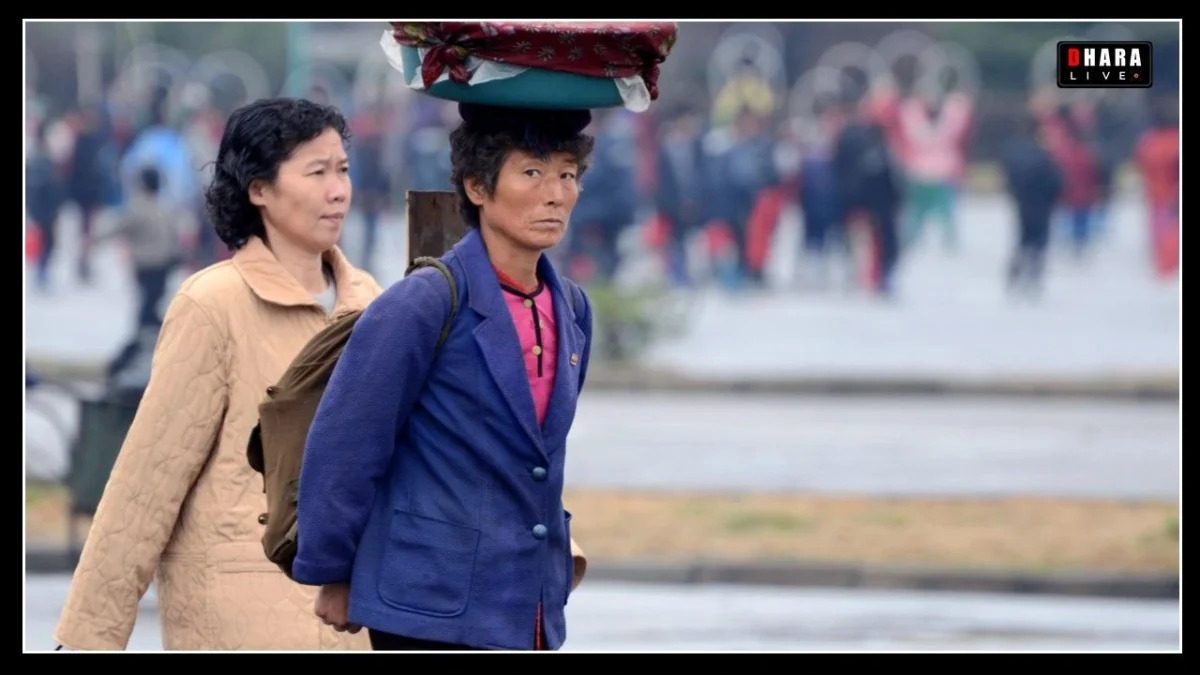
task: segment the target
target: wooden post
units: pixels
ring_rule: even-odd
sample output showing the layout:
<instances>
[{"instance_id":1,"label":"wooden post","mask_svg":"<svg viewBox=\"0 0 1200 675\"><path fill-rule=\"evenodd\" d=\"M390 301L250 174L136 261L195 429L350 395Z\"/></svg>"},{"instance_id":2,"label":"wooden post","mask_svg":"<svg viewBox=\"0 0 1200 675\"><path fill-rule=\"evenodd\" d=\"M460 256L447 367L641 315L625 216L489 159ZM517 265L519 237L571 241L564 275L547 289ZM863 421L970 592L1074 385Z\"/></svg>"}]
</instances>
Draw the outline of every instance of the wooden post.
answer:
<instances>
[{"instance_id":1,"label":"wooden post","mask_svg":"<svg viewBox=\"0 0 1200 675\"><path fill-rule=\"evenodd\" d=\"M408 251L408 263L421 256L439 257L448 251L465 235L466 227L458 212L455 193L446 191L408 191L406 195L407 207Z\"/></svg>"}]
</instances>

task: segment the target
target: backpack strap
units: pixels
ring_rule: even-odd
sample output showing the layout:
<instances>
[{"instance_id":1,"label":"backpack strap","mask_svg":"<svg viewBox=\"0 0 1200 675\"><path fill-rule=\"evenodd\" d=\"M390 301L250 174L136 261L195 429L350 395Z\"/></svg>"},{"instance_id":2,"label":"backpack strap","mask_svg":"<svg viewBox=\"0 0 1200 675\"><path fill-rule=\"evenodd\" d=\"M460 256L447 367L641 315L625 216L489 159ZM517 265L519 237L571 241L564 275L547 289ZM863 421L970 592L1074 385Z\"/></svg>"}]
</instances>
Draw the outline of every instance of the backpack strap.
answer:
<instances>
[{"instance_id":1,"label":"backpack strap","mask_svg":"<svg viewBox=\"0 0 1200 675\"><path fill-rule=\"evenodd\" d=\"M441 348L447 338L456 314L458 301L457 285L452 273L446 265L438 258L423 256L413 260L406 272L406 276L419 269L426 267L436 267L447 280L450 290L450 309L436 347ZM581 290L575 282L563 276L562 278L567 288L569 305L573 313L578 314L578 302L576 296L581 294Z\"/></svg>"},{"instance_id":2,"label":"backpack strap","mask_svg":"<svg viewBox=\"0 0 1200 675\"><path fill-rule=\"evenodd\" d=\"M447 280L450 290L450 309L437 343L437 348L440 349L447 338L457 311L458 298L456 281L447 266L438 258L423 256L413 260L406 272L406 276L421 268L428 267L436 267Z\"/></svg>"}]
</instances>

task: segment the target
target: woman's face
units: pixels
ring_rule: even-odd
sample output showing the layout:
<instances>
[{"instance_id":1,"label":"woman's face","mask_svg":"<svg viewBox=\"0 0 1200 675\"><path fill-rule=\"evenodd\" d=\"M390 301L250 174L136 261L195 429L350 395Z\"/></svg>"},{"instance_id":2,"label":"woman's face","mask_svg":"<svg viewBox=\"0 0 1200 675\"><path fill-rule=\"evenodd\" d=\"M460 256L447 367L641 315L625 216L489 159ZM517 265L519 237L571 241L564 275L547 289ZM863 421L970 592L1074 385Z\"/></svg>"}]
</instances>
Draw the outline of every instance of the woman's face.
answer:
<instances>
[{"instance_id":1,"label":"woman's face","mask_svg":"<svg viewBox=\"0 0 1200 675\"><path fill-rule=\"evenodd\" d=\"M468 180L467 191L473 203L480 207L481 226L497 232L518 246L527 250L541 252L558 244L564 237L571 213L579 196L578 166L573 157L566 153L554 153L544 160L515 149L509 154L500 170L493 196L489 198L478 183Z\"/></svg>"},{"instance_id":2,"label":"woman's face","mask_svg":"<svg viewBox=\"0 0 1200 675\"><path fill-rule=\"evenodd\" d=\"M324 253L335 246L342 231L344 220L350 208L352 187L348 171L348 159L341 136L333 129L327 129L321 135L296 147L291 156L281 164L274 184L256 182L250 186L250 201L260 208L269 238L282 237L291 243L313 253Z\"/></svg>"}]
</instances>

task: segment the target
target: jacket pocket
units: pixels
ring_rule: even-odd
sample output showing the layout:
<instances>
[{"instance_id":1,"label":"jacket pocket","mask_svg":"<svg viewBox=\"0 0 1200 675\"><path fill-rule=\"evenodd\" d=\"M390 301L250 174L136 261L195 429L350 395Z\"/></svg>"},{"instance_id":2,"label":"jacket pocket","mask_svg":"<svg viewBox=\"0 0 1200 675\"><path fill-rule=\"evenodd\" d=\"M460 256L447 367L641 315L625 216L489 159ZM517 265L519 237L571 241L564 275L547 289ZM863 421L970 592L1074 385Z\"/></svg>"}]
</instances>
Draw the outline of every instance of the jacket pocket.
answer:
<instances>
[{"instance_id":1,"label":"jacket pocket","mask_svg":"<svg viewBox=\"0 0 1200 675\"><path fill-rule=\"evenodd\" d=\"M469 600L480 537L480 529L447 522L407 512L396 510L393 516L389 531L389 540L383 550L378 579L378 592L384 602L396 608L432 616L447 617L457 616L465 611Z\"/></svg>"},{"instance_id":2,"label":"jacket pocket","mask_svg":"<svg viewBox=\"0 0 1200 675\"><path fill-rule=\"evenodd\" d=\"M222 543L212 547L207 555L207 615L210 634L206 645L196 648L211 650L272 650L315 649L319 642L321 624L311 613L315 589L308 589L289 580L276 565L263 557L261 548L252 541Z\"/></svg>"}]
</instances>

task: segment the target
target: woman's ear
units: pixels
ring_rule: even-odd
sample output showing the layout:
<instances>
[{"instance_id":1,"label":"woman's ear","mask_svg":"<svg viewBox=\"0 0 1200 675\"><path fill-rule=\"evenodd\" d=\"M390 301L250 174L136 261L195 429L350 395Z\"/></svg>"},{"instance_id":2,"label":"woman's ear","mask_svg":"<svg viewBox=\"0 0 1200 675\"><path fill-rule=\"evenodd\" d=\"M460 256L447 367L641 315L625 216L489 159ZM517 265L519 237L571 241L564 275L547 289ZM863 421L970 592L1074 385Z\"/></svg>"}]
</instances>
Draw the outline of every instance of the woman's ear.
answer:
<instances>
[{"instance_id":1,"label":"woman's ear","mask_svg":"<svg viewBox=\"0 0 1200 675\"><path fill-rule=\"evenodd\" d=\"M249 184L248 191L249 201L256 206L264 206L266 199L265 194L269 186L264 181L256 179Z\"/></svg>"},{"instance_id":2,"label":"woman's ear","mask_svg":"<svg viewBox=\"0 0 1200 675\"><path fill-rule=\"evenodd\" d=\"M483 185L477 180L473 178L466 178L463 182L464 189L468 197L473 204L478 207L483 205L487 198L486 192L483 188Z\"/></svg>"}]
</instances>

